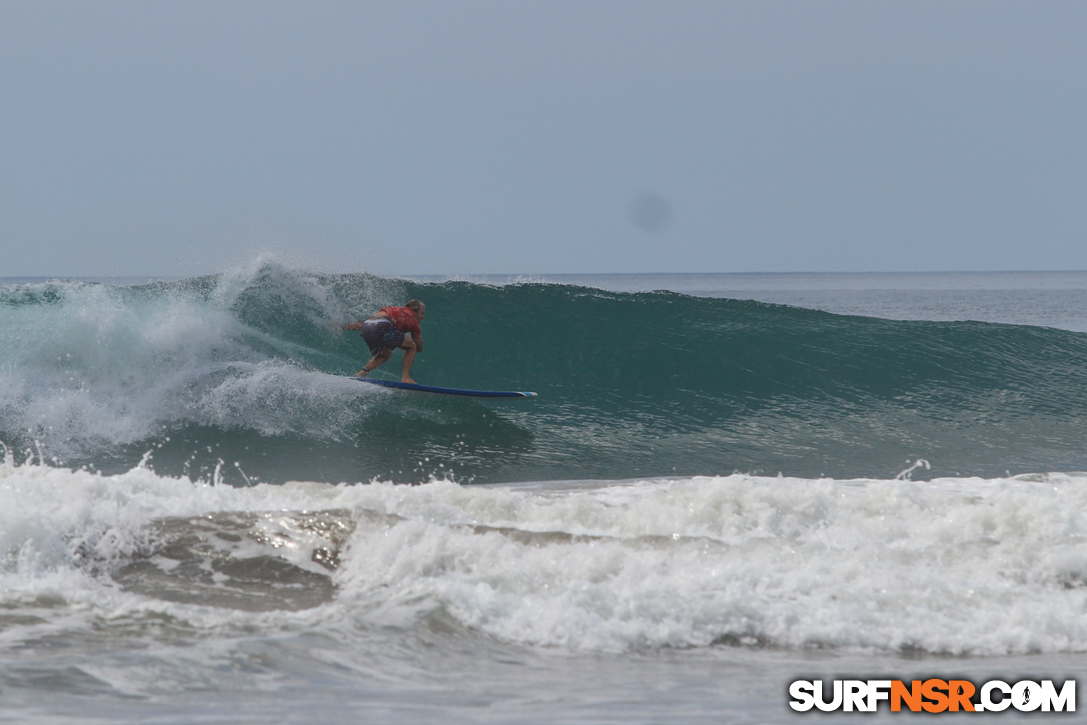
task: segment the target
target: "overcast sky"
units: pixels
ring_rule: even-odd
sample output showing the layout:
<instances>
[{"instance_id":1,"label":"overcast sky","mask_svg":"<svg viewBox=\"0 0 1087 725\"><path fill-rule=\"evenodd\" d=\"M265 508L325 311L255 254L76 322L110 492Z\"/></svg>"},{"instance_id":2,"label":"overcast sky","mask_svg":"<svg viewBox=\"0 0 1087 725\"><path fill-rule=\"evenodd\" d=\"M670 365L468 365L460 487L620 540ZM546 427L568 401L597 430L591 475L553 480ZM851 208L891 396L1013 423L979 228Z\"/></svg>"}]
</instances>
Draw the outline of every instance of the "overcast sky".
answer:
<instances>
[{"instance_id":1,"label":"overcast sky","mask_svg":"<svg viewBox=\"0 0 1087 725\"><path fill-rule=\"evenodd\" d=\"M314 269L405 274L649 272L1087 270L1087 2L588 2L380 2L26 2L6 0L0 4L0 275L183 275L218 271L271 250Z\"/></svg>"}]
</instances>

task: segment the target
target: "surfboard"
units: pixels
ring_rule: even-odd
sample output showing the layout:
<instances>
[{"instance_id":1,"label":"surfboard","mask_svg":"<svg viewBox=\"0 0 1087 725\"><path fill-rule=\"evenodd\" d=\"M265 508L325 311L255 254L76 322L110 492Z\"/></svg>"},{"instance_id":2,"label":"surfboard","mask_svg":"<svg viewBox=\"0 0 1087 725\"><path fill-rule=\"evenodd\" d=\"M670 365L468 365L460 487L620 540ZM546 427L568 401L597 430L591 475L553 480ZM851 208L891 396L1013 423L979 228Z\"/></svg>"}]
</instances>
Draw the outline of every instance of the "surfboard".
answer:
<instances>
[{"instance_id":1,"label":"surfboard","mask_svg":"<svg viewBox=\"0 0 1087 725\"><path fill-rule=\"evenodd\" d=\"M354 380L390 388L437 394L484 398L504 398L537 397L537 393L522 391L490 391L463 389L424 385L386 380L348 376Z\"/></svg>"}]
</instances>

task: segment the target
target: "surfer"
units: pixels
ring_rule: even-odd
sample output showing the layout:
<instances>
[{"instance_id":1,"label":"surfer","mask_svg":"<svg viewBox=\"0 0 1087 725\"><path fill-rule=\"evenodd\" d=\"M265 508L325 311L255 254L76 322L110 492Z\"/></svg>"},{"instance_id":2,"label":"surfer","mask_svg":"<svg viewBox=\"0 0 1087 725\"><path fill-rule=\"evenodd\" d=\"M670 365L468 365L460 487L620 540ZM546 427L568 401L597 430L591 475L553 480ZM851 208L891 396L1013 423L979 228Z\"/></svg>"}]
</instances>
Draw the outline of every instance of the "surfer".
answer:
<instances>
[{"instance_id":1,"label":"surfer","mask_svg":"<svg viewBox=\"0 0 1087 725\"><path fill-rule=\"evenodd\" d=\"M413 299L401 307L391 306L382 308L379 312L365 320L342 325L345 331L361 331L361 336L368 345L372 355L371 359L355 377L364 377L390 359L394 350L398 348L404 349L403 368L401 381L407 383L415 382L410 376L410 370L417 353L422 352L423 346L419 324L425 317L425 304ZM407 338L406 333L411 333L411 339Z\"/></svg>"}]
</instances>

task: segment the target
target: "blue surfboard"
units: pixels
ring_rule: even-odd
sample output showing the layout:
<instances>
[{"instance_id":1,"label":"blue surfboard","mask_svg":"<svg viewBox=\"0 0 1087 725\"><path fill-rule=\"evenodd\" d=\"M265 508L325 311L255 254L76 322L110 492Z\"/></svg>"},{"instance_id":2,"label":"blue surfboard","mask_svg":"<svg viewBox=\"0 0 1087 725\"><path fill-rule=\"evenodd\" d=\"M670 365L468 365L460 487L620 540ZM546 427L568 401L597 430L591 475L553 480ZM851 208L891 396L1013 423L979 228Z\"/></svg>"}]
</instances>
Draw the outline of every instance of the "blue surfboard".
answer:
<instances>
[{"instance_id":1,"label":"blue surfboard","mask_svg":"<svg viewBox=\"0 0 1087 725\"><path fill-rule=\"evenodd\" d=\"M389 388L438 394L484 398L504 398L537 397L537 393L533 392L511 391L488 391L452 388L424 385L386 380L348 376L355 380Z\"/></svg>"}]
</instances>

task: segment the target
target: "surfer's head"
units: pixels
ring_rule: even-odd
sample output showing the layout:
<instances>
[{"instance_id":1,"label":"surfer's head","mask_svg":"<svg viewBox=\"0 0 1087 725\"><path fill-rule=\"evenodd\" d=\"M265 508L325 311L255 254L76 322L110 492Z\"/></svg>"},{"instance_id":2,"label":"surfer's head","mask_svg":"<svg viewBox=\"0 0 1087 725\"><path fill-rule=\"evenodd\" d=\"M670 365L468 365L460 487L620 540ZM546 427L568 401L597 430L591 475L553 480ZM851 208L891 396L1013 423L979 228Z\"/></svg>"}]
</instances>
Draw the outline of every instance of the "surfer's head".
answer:
<instances>
[{"instance_id":1,"label":"surfer's head","mask_svg":"<svg viewBox=\"0 0 1087 725\"><path fill-rule=\"evenodd\" d=\"M418 320L422 320L425 319L425 305L418 300L412 299L403 306L411 310L412 310Z\"/></svg>"}]
</instances>

